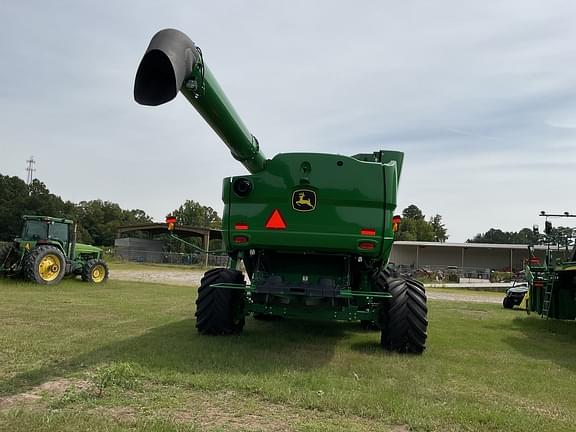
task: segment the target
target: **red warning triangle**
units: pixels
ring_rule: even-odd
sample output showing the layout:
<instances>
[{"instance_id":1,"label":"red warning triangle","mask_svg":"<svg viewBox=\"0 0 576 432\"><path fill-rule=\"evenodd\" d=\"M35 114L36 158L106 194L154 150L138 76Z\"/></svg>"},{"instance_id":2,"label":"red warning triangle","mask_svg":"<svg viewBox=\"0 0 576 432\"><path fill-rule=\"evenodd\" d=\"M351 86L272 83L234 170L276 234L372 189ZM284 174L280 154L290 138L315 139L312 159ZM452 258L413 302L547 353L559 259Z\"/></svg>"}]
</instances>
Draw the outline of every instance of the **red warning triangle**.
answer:
<instances>
[{"instance_id":1,"label":"red warning triangle","mask_svg":"<svg viewBox=\"0 0 576 432\"><path fill-rule=\"evenodd\" d=\"M287 226L279 210L275 209L271 216L269 218L265 225L266 228L271 229L285 229Z\"/></svg>"}]
</instances>

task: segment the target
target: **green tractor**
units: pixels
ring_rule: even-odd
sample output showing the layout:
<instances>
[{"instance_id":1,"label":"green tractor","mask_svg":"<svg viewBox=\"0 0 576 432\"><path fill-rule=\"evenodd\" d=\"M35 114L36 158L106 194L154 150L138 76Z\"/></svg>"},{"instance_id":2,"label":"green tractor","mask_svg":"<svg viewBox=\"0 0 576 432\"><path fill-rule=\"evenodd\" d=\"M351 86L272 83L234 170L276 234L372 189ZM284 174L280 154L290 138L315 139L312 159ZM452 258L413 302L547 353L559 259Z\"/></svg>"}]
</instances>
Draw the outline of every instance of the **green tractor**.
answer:
<instances>
[{"instance_id":1,"label":"green tractor","mask_svg":"<svg viewBox=\"0 0 576 432\"><path fill-rule=\"evenodd\" d=\"M0 274L10 276L19 276L36 283L46 285L53 285L59 283L64 276L80 275L84 281L95 283L101 283L107 280L109 273L108 266L102 258L103 251L96 247L76 242L76 226L72 220L42 216L23 216L24 223L21 236L10 243L3 245L0 249Z\"/></svg>"},{"instance_id":2,"label":"green tractor","mask_svg":"<svg viewBox=\"0 0 576 432\"><path fill-rule=\"evenodd\" d=\"M424 351L427 334L427 307L424 286L416 280L402 277L387 266L399 218L395 215L398 185L404 153L389 150L346 156L335 154L305 153L282 153L268 160L260 150L258 141L248 130L230 103L206 64L201 50L182 32L168 28L157 33L150 42L136 73L134 97L141 105L156 106L173 100L180 91L231 150L232 156L246 167L250 174L224 178L223 184L223 239L230 259L228 267L209 270L201 281L196 304L196 329L203 335L237 334L243 330L246 315L262 320L295 319L359 322L363 327L381 330L381 346L388 351L420 354Z\"/></svg>"},{"instance_id":3,"label":"green tractor","mask_svg":"<svg viewBox=\"0 0 576 432\"><path fill-rule=\"evenodd\" d=\"M545 318L572 320L576 319L576 245L572 236L565 233L553 233L551 221L546 220L545 239L547 247L544 263L535 256L530 246L530 257L525 266L525 271L528 287L527 310L537 313ZM551 217L576 217L567 212L563 214L548 214L542 211L540 216Z\"/></svg>"}]
</instances>

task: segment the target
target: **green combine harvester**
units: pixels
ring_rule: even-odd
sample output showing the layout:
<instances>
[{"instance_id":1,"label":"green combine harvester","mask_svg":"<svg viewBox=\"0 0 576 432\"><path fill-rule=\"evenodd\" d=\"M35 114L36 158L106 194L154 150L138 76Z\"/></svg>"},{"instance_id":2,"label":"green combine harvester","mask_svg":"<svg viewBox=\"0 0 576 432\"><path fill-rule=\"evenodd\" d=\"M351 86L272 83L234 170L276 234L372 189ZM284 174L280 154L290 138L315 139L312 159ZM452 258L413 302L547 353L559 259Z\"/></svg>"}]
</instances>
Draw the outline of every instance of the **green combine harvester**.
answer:
<instances>
[{"instance_id":1,"label":"green combine harvester","mask_svg":"<svg viewBox=\"0 0 576 432\"><path fill-rule=\"evenodd\" d=\"M230 103L206 64L200 49L182 32L166 28L152 38L137 71L134 90L135 100L142 105L157 106L172 100L181 92L229 148L234 158L244 165L251 174L224 178L223 184L223 239L230 258L228 267L209 270L201 281L196 304L196 326L199 333L209 335L237 334L243 330L246 316L251 315L258 319L294 318L299 319L361 322L364 326L381 329L381 345L386 351L423 353L427 336L427 312L426 297L423 285L412 279L400 277L387 267L399 218L394 216L403 157L402 152L385 150L351 156L314 153L282 153L268 160L261 151L258 141L248 130ZM249 280L246 284L243 268Z\"/></svg>"},{"instance_id":2,"label":"green combine harvester","mask_svg":"<svg viewBox=\"0 0 576 432\"><path fill-rule=\"evenodd\" d=\"M0 275L22 277L32 282L45 285L53 285L58 283L66 276L73 276L80 275L84 281L95 283L101 283L107 280L109 272L108 267L102 258L103 251L96 247L76 242L76 226L72 220L43 216L23 216L24 223L21 236L10 243L6 244L0 248Z\"/></svg>"},{"instance_id":3,"label":"green combine harvester","mask_svg":"<svg viewBox=\"0 0 576 432\"><path fill-rule=\"evenodd\" d=\"M529 287L527 303L527 310L537 313L545 318L572 320L576 319L576 247L571 236L552 236L552 223L546 220L545 236L547 248L544 263L534 255L530 247L530 257L525 266L525 272ZM542 211L540 216L551 217L576 217L568 213L560 214L548 214Z\"/></svg>"}]
</instances>

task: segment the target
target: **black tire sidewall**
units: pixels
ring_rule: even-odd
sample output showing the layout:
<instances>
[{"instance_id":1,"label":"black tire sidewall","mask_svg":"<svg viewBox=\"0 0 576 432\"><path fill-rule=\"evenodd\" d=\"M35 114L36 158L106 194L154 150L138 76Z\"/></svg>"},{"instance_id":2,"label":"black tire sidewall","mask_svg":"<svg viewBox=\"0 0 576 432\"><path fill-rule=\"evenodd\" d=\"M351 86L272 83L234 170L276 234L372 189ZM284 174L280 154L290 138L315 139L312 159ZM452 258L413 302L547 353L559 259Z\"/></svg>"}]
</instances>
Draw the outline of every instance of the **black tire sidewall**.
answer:
<instances>
[{"instance_id":1,"label":"black tire sidewall","mask_svg":"<svg viewBox=\"0 0 576 432\"><path fill-rule=\"evenodd\" d=\"M422 284L414 279L391 277L385 282L392 297L390 301L382 305L380 316L382 322L381 345L385 350L402 353L421 354L425 349L425 344L427 337L427 313L426 296Z\"/></svg>"},{"instance_id":2,"label":"black tire sidewall","mask_svg":"<svg viewBox=\"0 0 576 432\"><path fill-rule=\"evenodd\" d=\"M218 268L207 271L201 281L201 284L198 290L198 297L196 303L196 328L200 334L209 335L223 335L238 334L242 332L245 322L243 313L239 313L238 308L243 308L244 303L244 291L235 289L214 288L212 285L222 283L232 283L241 284L245 283L243 274L239 271L223 268Z\"/></svg>"},{"instance_id":3,"label":"black tire sidewall","mask_svg":"<svg viewBox=\"0 0 576 432\"><path fill-rule=\"evenodd\" d=\"M83 265L82 270L81 277L83 281L98 284L106 282L109 276L109 269L105 261L101 259L90 259ZM94 281L92 278L92 272L95 266L102 265L105 271L105 275L103 280L99 282Z\"/></svg>"},{"instance_id":4,"label":"black tire sidewall","mask_svg":"<svg viewBox=\"0 0 576 432\"><path fill-rule=\"evenodd\" d=\"M24 268L25 276L29 281L44 285L54 285L60 283L66 272L66 260L64 255L58 248L51 246L38 246L29 252L26 258ZM60 264L60 271L56 278L50 281L44 280L39 273L39 266L42 259L49 254L51 254L59 258Z\"/></svg>"}]
</instances>

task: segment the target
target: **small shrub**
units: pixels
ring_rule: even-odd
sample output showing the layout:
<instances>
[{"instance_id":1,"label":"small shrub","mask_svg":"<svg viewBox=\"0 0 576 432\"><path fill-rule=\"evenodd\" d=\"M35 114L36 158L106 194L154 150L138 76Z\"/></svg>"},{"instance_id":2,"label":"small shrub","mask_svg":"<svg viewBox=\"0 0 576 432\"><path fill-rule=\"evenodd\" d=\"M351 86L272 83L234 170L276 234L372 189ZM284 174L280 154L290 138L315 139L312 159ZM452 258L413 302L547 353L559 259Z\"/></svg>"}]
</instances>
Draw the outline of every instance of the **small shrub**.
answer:
<instances>
[{"instance_id":1,"label":"small shrub","mask_svg":"<svg viewBox=\"0 0 576 432\"><path fill-rule=\"evenodd\" d=\"M138 383L138 374L134 366L130 363L124 362L113 363L108 366L104 367L98 369L92 378L95 385L98 390L98 396L102 396L105 389L111 387L117 387L125 389L132 389L136 387Z\"/></svg>"}]
</instances>

